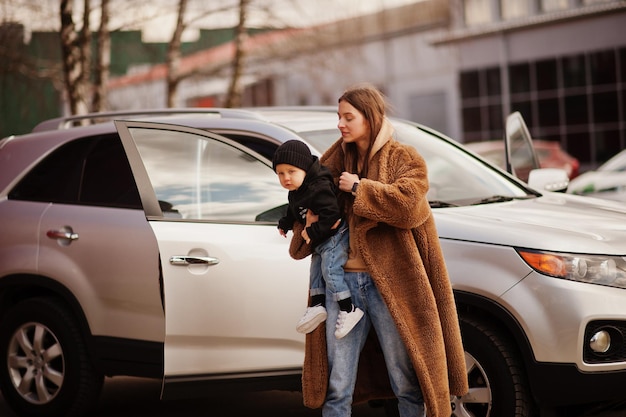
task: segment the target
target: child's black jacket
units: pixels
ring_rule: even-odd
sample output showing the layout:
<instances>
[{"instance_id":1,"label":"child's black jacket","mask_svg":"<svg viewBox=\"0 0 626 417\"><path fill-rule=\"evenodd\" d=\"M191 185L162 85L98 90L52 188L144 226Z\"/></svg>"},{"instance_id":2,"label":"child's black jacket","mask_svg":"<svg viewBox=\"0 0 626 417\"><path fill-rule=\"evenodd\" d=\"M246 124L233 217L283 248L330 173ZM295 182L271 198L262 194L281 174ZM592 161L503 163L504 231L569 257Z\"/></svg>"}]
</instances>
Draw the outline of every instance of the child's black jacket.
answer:
<instances>
[{"instance_id":1,"label":"child's black jacket","mask_svg":"<svg viewBox=\"0 0 626 417\"><path fill-rule=\"evenodd\" d=\"M314 161L307 172L302 185L297 190L288 192L289 207L286 215L279 220L278 227L285 232L292 229L295 221L306 224L306 211L310 210L319 216L319 220L307 228L307 232L311 240L311 244L313 248L333 235L338 230L332 228L341 216L341 211L337 199L337 188L333 181L332 173L325 167L321 165L318 158L314 156Z\"/></svg>"}]
</instances>

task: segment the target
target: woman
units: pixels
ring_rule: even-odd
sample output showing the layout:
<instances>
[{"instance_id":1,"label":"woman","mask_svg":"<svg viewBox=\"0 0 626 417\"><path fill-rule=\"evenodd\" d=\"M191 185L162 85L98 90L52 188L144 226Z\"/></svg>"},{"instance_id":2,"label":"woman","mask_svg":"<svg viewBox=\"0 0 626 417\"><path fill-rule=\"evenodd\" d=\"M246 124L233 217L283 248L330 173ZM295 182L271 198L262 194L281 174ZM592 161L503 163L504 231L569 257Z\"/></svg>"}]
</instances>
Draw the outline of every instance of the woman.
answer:
<instances>
[{"instance_id":1,"label":"woman","mask_svg":"<svg viewBox=\"0 0 626 417\"><path fill-rule=\"evenodd\" d=\"M323 417L350 416L352 403L377 398L398 397L398 410L401 417L423 416L425 407L429 417L447 417L451 416L450 395L462 395L469 391L462 344L455 304L434 221L426 196L428 185L426 164L416 150L395 140L393 128L385 115L385 99L373 86L363 85L348 90L339 98L338 111L341 138L326 151L320 161L332 171L344 196L350 234L350 255L343 269L355 303L366 315L344 339L331 337L338 313L337 308L329 308L325 333L319 329L308 335L303 376L304 405L315 408L323 406ZM294 257L304 256L300 243L292 241L291 250Z\"/></svg>"}]
</instances>

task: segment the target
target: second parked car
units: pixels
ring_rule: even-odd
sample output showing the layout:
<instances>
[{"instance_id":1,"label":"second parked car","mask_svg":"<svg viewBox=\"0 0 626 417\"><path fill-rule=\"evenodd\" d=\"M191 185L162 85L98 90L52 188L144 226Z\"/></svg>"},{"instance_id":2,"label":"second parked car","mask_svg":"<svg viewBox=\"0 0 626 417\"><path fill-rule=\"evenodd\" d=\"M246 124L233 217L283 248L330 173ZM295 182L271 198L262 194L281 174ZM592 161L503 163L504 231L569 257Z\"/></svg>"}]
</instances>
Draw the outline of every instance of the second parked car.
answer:
<instances>
[{"instance_id":1,"label":"second parked car","mask_svg":"<svg viewBox=\"0 0 626 417\"><path fill-rule=\"evenodd\" d=\"M586 172L582 174L574 180L570 182L567 191L569 193L619 201L626 202L626 150L622 150L595 170Z\"/></svg>"},{"instance_id":2,"label":"second parked car","mask_svg":"<svg viewBox=\"0 0 626 417\"><path fill-rule=\"evenodd\" d=\"M541 168L554 168L563 169L570 180L578 176L580 163L577 159L565 151L558 142L552 141L533 139L533 145ZM504 140L487 141L466 143L465 146L501 168L506 169L505 163L506 159L504 144ZM523 179L528 180L527 176Z\"/></svg>"}]
</instances>

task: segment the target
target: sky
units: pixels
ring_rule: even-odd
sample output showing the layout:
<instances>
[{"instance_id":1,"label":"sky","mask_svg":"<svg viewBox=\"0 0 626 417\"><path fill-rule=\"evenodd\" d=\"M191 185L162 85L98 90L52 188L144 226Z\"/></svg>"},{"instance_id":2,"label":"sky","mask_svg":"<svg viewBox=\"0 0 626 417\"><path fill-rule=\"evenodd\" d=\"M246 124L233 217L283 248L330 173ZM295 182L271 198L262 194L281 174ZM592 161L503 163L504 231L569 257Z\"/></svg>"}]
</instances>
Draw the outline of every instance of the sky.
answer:
<instances>
[{"instance_id":1,"label":"sky","mask_svg":"<svg viewBox=\"0 0 626 417\"><path fill-rule=\"evenodd\" d=\"M333 21L416 2L422 0L250 0L249 26L267 26L280 27L291 26L300 27ZM142 29L145 42L164 42L170 39L175 24L177 0L110 0L111 28ZM58 12L60 0L0 0L0 21L17 21L24 24L28 32L35 30L58 30L60 26ZM208 15L194 22L193 28L183 34L184 41L192 41L198 34L197 28L218 28L234 26L239 18L236 9L239 0L189 0L187 16ZM74 0L75 21L81 21L83 0ZM99 0L92 0L93 5L99 5ZM93 21L99 21L98 17L94 16ZM222 12L217 10L228 9Z\"/></svg>"}]
</instances>

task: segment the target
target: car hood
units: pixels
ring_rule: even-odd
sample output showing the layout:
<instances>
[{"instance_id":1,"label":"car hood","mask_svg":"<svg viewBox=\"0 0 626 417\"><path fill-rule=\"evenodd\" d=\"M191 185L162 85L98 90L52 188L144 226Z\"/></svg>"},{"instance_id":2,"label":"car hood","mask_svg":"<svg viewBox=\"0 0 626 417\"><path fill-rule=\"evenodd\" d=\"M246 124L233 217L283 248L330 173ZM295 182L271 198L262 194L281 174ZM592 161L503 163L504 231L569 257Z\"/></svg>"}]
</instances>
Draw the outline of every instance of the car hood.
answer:
<instances>
[{"instance_id":1,"label":"car hood","mask_svg":"<svg viewBox=\"0 0 626 417\"><path fill-rule=\"evenodd\" d=\"M626 205L611 201L558 193L545 193L542 197L507 202L461 207L434 209L440 239L451 239L552 251L597 254L626 255Z\"/></svg>"}]
</instances>

